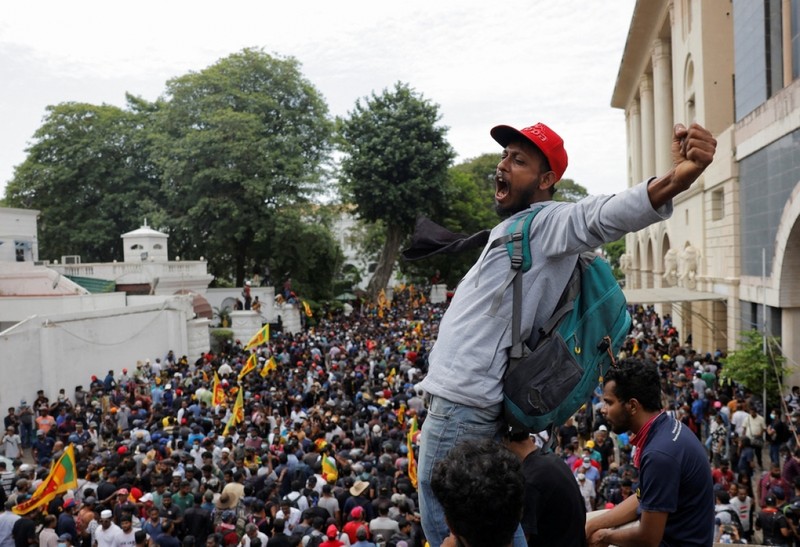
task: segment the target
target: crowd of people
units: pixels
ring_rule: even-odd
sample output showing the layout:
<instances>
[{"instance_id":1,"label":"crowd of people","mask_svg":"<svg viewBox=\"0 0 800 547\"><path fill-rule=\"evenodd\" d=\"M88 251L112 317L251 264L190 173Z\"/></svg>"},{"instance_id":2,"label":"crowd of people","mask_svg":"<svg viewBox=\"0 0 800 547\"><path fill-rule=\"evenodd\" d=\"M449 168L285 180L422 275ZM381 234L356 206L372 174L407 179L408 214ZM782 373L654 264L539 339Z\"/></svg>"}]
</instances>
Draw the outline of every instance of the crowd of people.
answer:
<instances>
[{"instance_id":1,"label":"crowd of people","mask_svg":"<svg viewBox=\"0 0 800 547\"><path fill-rule=\"evenodd\" d=\"M397 291L393 303L384 310L365 308L364 313L324 317L301 333L274 333L269 342L254 349L260 366L239 379L250 352L236 339L192 362L171 352L89 380L87 390L79 384L69 396L63 388L52 401L41 391L7 410L2 437L0 547L40 544L112 547L143 545L213 547L219 545L337 545L423 547L425 539L420 523L414 465L417 437L408 431L425 423L425 395L416 387L426 373L426 356L436 335L437 323L447 305L420 303L407 288ZM668 315L660 317L653 308L631 307L634 327L619 357L633 356L658 366L664 407L704 444L713 474L718 538L752 540L755 529L788 545L800 536L800 452L793 431L800 412L800 390L794 389L781 407L770 408L767 420L758 395L720 380L723 353L698 353L680 338ZM563 490L562 507L570 507L578 496L581 512L612 507L635 495L640 474L633 461L630 436L614 433L601 409L604 403L600 386L594 397L558 430L554 445L556 472L548 472L550 489ZM74 446L78 486L21 516L11 510L28 498L68 446ZM506 439L506 446L522 460L549 441L545 433L529 438ZM243 390L245 420L227 429L239 390ZM226 397L223 405L212 405L215 374ZM528 475L553 464L540 457L533 460ZM276 360L278 369L261 374L270 357ZM559 475L573 478L575 487L554 482ZM529 538L525 517L538 518L526 509L521 521ZM333 472L322 463L333 460Z\"/></svg>"},{"instance_id":2,"label":"crowd of people","mask_svg":"<svg viewBox=\"0 0 800 547\"><path fill-rule=\"evenodd\" d=\"M419 521L413 464L409 471L409 428L420 425L425 414L422 396L415 390L442 307L420 302L411 288L399 292L391 308L320 318L300 333L273 333L269 342L254 348L258 367L239 378L251 352L237 339L193 362L170 352L91 379L68 394L63 388L52 401L43 391L7 411L2 443L5 458L0 460L4 512L0 516L0 546L32 544L37 525L47 531L49 516L55 517L54 534L38 533L39 539L56 537L52 544L62 544L68 534L70 545L111 547L144 542L165 546L261 545L379 545L421 547L423 539ZM10 510L30 496L68 446L74 447L78 487L21 516ZM239 393L243 394L244 420L228 427ZM226 402L212 405L215 376ZM271 358L278 366L262 375Z\"/></svg>"}]
</instances>

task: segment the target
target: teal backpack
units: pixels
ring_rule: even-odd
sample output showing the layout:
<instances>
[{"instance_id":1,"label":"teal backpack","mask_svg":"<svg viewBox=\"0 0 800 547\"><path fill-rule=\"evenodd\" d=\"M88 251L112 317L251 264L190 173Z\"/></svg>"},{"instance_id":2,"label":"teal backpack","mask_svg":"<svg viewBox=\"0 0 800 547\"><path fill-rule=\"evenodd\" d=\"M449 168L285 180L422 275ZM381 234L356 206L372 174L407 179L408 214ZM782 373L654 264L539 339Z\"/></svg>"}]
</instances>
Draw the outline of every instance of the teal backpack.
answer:
<instances>
[{"instance_id":1,"label":"teal backpack","mask_svg":"<svg viewBox=\"0 0 800 547\"><path fill-rule=\"evenodd\" d=\"M495 295L490 315L496 313L508 286L513 283L512 345L509 351L509 361L504 380L504 417L512 432L534 433L549 430L553 440L555 430L587 402L614 360L630 329L631 321L624 295L607 262L592 251L578 255L577 263L552 316L539 332L540 337L535 348L529 348L520 332L522 301L522 274L530 269L532 263L529 240L531 222L544 207L538 207L511 225L508 234L493 241L491 247L505 244L511 261L510 273Z\"/></svg>"}]
</instances>

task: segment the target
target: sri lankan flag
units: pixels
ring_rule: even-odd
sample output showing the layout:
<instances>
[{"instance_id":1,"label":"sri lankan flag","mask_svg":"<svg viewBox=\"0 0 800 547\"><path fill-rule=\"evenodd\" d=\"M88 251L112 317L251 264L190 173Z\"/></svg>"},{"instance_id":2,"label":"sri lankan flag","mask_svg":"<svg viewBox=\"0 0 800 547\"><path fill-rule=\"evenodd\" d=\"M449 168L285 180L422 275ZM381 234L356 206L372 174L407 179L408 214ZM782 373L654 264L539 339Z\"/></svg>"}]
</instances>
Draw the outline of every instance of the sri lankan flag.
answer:
<instances>
[{"instance_id":1,"label":"sri lankan flag","mask_svg":"<svg viewBox=\"0 0 800 547\"><path fill-rule=\"evenodd\" d=\"M256 369L257 363L257 353L251 353L246 362L244 366L240 372L238 376L239 381L250 372Z\"/></svg>"},{"instance_id":2,"label":"sri lankan flag","mask_svg":"<svg viewBox=\"0 0 800 547\"><path fill-rule=\"evenodd\" d=\"M39 486L30 498L14 506L12 510L16 515L24 515L37 508L46 505L59 494L78 487L73 444L69 444L58 461L52 465L49 475Z\"/></svg>"},{"instance_id":3,"label":"sri lankan flag","mask_svg":"<svg viewBox=\"0 0 800 547\"><path fill-rule=\"evenodd\" d=\"M212 390L212 406L215 407L224 403L226 398L224 390L222 386L217 371L214 374L214 380Z\"/></svg>"},{"instance_id":4,"label":"sri lankan flag","mask_svg":"<svg viewBox=\"0 0 800 547\"><path fill-rule=\"evenodd\" d=\"M414 488L416 489L418 484L417 475L417 464L414 456L413 445L413 440L418 431L417 417L415 416L410 419L407 437L408 461L408 476Z\"/></svg>"},{"instance_id":5,"label":"sri lankan flag","mask_svg":"<svg viewBox=\"0 0 800 547\"><path fill-rule=\"evenodd\" d=\"M244 422L243 393L244 389L240 388L230 417L223 431L223 436L227 436L230 429L239 424Z\"/></svg>"},{"instance_id":6,"label":"sri lankan flag","mask_svg":"<svg viewBox=\"0 0 800 547\"><path fill-rule=\"evenodd\" d=\"M378 305L381 309L387 308L389 307L389 303L387 298L386 295L385 289L381 289L381 290L378 295L377 301Z\"/></svg>"},{"instance_id":7,"label":"sri lankan flag","mask_svg":"<svg viewBox=\"0 0 800 547\"><path fill-rule=\"evenodd\" d=\"M309 305L306 301L302 301L302 304L304 308L305 315L310 318L313 316L312 310L311 309Z\"/></svg>"},{"instance_id":8,"label":"sri lankan flag","mask_svg":"<svg viewBox=\"0 0 800 547\"><path fill-rule=\"evenodd\" d=\"M252 348L268 342L270 338L269 331L269 324L267 324L258 331L250 340L244 349L246 351Z\"/></svg>"},{"instance_id":9,"label":"sri lankan flag","mask_svg":"<svg viewBox=\"0 0 800 547\"><path fill-rule=\"evenodd\" d=\"M323 454L321 459L322 475L328 484L334 484L338 479L338 471L335 459L327 454Z\"/></svg>"},{"instance_id":10,"label":"sri lankan flag","mask_svg":"<svg viewBox=\"0 0 800 547\"><path fill-rule=\"evenodd\" d=\"M277 370L277 363L274 358L274 356L270 356L268 360L264 365L260 373L260 377L266 377L269 373L271 371Z\"/></svg>"},{"instance_id":11,"label":"sri lankan flag","mask_svg":"<svg viewBox=\"0 0 800 547\"><path fill-rule=\"evenodd\" d=\"M406 408L404 403L401 403L400 407L396 412L397 420L399 425L404 425Z\"/></svg>"}]
</instances>

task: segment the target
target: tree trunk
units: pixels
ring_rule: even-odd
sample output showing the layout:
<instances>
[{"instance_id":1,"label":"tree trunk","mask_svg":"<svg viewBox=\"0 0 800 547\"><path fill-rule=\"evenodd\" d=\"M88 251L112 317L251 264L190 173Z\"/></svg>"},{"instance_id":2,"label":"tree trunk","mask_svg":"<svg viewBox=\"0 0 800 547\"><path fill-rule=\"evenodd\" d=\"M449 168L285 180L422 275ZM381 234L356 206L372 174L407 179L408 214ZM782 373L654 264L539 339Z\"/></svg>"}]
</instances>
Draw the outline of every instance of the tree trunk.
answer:
<instances>
[{"instance_id":1,"label":"tree trunk","mask_svg":"<svg viewBox=\"0 0 800 547\"><path fill-rule=\"evenodd\" d=\"M236 256L235 272L235 276L236 280L235 287L244 287L245 277L245 253L242 251L237 251Z\"/></svg>"},{"instance_id":2,"label":"tree trunk","mask_svg":"<svg viewBox=\"0 0 800 547\"><path fill-rule=\"evenodd\" d=\"M371 298L375 301L380 291L386 287L390 278L399 254L404 235L400 227L396 225L390 224L387 227L386 240L374 273L368 285L367 290Z\"/></svg>"}]
</instances>

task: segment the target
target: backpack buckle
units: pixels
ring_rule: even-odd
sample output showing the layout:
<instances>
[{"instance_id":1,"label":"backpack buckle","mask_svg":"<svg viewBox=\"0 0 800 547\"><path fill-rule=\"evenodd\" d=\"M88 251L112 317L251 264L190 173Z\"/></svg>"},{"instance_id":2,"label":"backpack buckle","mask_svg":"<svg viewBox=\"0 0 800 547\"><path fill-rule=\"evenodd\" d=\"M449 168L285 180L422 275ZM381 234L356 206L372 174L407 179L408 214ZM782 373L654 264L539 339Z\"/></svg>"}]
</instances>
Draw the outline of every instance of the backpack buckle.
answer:
<instances>
[{"instance_id":1,"label":"backpack buckle","mask_svg":"<svg viewBox=\"0 0 800 547\"><path fill-rule=\"evenodd\" d=\"M518 269L517 270L521 268L523 263L523 258L520 256L515 256L517 255L513 256L512 256L510 260L511 264L511 268L516 269Z\"/></svg>"}]
</instances>

